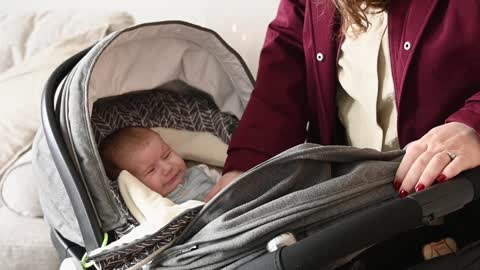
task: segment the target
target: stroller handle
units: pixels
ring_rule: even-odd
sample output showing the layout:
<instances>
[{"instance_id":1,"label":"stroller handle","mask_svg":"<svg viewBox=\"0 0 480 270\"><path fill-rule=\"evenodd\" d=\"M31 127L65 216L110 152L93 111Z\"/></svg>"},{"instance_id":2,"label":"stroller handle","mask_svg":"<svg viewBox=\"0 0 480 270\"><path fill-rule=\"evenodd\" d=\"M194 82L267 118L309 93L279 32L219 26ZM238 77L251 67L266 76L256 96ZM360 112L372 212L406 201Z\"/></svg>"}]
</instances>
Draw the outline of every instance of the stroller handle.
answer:
<instances>
[{"instance_id":1,"label":"stroller handle","mask_svg":"<svg viewBox=\"0 0 480 270\"><path fill-rule=\"evenodd\" d=\"M44 90L41 101L41 112L42 126L46 141L49 149L73 207L87 251L100 247L103 236L100 227L100 222L94 206L89 194L86 190L85 183L75 167L59 126L59 111L55 106L55 96L61 82L73 68L87 53L92 48L90 47L73 56L56 68L47 81Z\"/></svg>"}]
</instances>

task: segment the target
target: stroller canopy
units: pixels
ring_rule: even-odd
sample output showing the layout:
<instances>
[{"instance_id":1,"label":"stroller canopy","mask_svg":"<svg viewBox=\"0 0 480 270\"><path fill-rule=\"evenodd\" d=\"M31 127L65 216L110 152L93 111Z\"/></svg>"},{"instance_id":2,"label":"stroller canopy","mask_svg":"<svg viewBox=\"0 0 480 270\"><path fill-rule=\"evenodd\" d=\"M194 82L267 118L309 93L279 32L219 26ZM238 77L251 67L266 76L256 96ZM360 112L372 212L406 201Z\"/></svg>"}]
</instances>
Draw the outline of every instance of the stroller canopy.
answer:
<instances>
[{"instance_id":1,"label":"stroller canopy","mask_svg":"<svg viewBox=\"0 0 480 270\"><path fill-rule=\"evenodd\" d=\"M190 89L200 90L210 96L220 113L232 115L240 119L247 103L254 85L253 77L240 56L213 31L183 22L174 21L138 25L110 35L100 41L87 52L63 80L57 93L57 108L60 112L59 120L62 134L77 169L89 193L90 200L94 206L101 229L105 232L121 227L127 222L110 190L110 182L105 174L97 148L98 141L95 137L91 119L95 101L104 98L144 90L165 90L182 93ZM50 224L68 239L79 244L83 244L74 213L69 199L42 135L38 134L35 149L37 166L42 168L44 176L40 198L47 218ZM58 204L65 201L65 205Z\"/></svg>"},{"instance_id":2,"label":"stroller canopy","mask_svg":"<svg viewBox=\"0 0 480 270\"><path fill-rule=\"evenodd\" d=\"M219 36L212 31L183 23L160 23L141 25L113 34L96 45L82 61L83 72L79 73L78 82L82 82L80 94L81 98L88 98L88 104L90 112L95 101L103 97L117 95L137 90L154 89L173 81L179 80L212 96L220 110L230 112L240 119L253 87L253 80L243 61L239 57Z\"/></svg>"}]
</instances>

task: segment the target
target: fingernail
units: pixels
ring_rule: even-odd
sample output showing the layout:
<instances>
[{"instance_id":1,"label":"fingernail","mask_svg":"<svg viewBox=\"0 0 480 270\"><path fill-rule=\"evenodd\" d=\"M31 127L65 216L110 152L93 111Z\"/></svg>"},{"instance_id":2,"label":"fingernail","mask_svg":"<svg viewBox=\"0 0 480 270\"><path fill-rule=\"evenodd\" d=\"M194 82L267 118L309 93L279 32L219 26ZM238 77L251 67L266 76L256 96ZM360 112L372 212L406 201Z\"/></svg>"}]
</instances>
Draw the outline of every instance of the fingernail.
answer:
<instances>
[{"instance_id":1,"label":"fingernail","mask_svg":"<svg viewBox=\"0 0 480 270\"><path fill-rule=\"evenodd\" d=\"M419 183L415 188L416 192L419 192L425 189L425 186L421 183Z\"/></svg>"},{"instance_id":2,"label":"fingernail","mask_svg":"<svg viewBox=\"0 0 480 270\"><path fill-rule=\"evenodd\" d=\"M406 191L402 189L399 194L400 194L400 198L403 198L409 195L410 194Z\"/></svg>"},{"instance_id":3,"label":"fingernail","mask_svg":"<svg viewBox=\"0 0 480 270\"><path fill-rule=\"evenodd\" d=\"M398 191L399 190L401 186L401 182L399 181L395 181L394 184L395 191L396 189Z\"/></svg>"},{"instance_id":4,"label":"fingernail","mask_svg":"<svg viewBox=\"0 0 480 270\"><path fill-rule=\"evenodd\" d=\"M437 181L440 182L444 182L445 181L447 177L443 174L442 174L438 176Z\"/></svg>"}]
</instances>

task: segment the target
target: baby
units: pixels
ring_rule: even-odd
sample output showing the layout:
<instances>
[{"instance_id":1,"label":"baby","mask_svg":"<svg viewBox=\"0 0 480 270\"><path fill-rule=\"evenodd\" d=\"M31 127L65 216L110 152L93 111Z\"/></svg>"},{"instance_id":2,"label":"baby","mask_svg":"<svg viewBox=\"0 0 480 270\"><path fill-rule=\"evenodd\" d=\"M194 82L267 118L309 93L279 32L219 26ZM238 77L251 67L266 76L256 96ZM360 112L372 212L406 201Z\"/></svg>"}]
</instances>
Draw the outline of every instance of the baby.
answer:
<instances>
[{"instance_id":1,"label":"baby","mask_svg":"<svg viewBox=\"0 0 480 270\"><path fill-rule=\"evenodd\" d=\"M206 197L220 176L220 174L208 169L205 165L194 166L188 169L183 159L167 144L164 141L159 134L148 128L136 127L124 128L106 137L101 143L99 149L102 160L108 177L112 179L117 179L122 170L126 170L138 179L145 185L154 191L178 204L182 203L189 200L195 200L204 201Z\"/></svg>"}]
</instances>

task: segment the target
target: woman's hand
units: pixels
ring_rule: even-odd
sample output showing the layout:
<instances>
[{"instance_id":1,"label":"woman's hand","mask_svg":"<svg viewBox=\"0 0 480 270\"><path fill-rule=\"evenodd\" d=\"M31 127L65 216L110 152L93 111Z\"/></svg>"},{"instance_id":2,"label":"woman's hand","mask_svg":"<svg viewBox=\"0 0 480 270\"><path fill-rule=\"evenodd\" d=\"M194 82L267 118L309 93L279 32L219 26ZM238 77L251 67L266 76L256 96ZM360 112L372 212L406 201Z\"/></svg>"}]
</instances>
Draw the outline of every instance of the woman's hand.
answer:
<instances>
[{"instance_id":1,"label":"woman's hand","mask_svg":"<svg viewBox=\"0 0 480 270\"><path fill-rule=\"evenodd\" d=\"M455 122L451 122L432 129L420 139L411 143L407 148L406 153L397 171L394 184L395 188L399 191L400 197L404 197L415 191L420 191L432 185L434 181L443 182L456 176L462 171L476 167L480 165L480 136L476 131L463 123Z\"/></svg>"},{"instance_id":2,"label":"woman's hand","mask_svg":"<svg viewBox=\"0 0 480 270\"><path fill-rule=\"evenodd\" d=\"M205 202L207 202L211 199L219 192L225 187L235 180L242 172L238 171L232 171L225 174L219 179L217 183L211 190L207 196L205 200Z\"/></svg>"}]
</instances>

